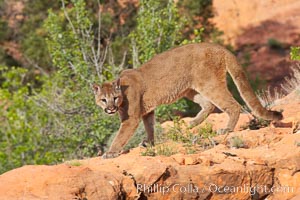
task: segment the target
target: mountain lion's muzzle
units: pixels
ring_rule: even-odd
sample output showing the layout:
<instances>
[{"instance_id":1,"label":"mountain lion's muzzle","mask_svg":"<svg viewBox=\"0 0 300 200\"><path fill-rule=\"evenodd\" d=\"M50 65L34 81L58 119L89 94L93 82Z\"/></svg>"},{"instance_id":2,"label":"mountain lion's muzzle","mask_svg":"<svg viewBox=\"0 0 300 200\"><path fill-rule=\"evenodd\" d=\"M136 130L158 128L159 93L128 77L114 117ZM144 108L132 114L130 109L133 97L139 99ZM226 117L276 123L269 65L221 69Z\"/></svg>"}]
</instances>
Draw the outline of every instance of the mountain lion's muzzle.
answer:
<instances>
[{"instance_id":1,"label":"mountain lion's muzzle","mask_svg":"<svg viewBox=\"0 0 300 200\"><path fill-rule=\"evenodd\" d=\"M118 110L118 107L114 106L114 107L105 108L104 110L107 114L111 115L115 114Z\"/></svg>"}]
</instances>

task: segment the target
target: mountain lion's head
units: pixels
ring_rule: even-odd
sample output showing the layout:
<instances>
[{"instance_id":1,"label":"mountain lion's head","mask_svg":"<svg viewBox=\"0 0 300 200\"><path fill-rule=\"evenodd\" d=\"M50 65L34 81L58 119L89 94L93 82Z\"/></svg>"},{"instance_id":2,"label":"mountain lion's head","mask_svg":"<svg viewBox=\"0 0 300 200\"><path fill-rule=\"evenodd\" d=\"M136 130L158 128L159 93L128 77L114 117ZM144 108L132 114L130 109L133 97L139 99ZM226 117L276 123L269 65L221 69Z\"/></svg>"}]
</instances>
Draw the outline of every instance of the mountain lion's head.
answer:
<instances>
[{"instance_id":1,"label":"mountain lion's head","mask_svg":"<svg viewBox=\"0 0 300 200\"><path fill-rule=\"evenodd\" d=\"M95 96L96 104L102 108L106 113L110 115L114 114L118 111L119 107L121 104L123 99L122 96L120 83L120 79L110 83L105 83L101 86L94 84L93 87Z\"/></svg>"}]
</instances>

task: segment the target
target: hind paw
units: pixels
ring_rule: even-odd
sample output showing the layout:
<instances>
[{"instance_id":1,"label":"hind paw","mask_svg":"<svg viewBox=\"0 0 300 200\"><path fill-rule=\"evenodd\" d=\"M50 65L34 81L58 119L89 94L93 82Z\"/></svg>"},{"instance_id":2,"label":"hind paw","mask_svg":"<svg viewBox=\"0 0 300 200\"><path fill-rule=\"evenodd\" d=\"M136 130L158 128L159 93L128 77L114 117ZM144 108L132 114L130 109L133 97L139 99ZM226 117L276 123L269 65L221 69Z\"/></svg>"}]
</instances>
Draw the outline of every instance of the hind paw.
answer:
<instances>
[{"instance_id":1,"label":"hind paw","mask_svg":"<svg viewBox=\"0 0 300 200\"><path fill-rule=\"evenodd\" d=\"M139 147L146 148L152 146L154 146L154 143L152 142L149 143L147 140L143 140L139 145Z\"/></svg>"}]
</instances>

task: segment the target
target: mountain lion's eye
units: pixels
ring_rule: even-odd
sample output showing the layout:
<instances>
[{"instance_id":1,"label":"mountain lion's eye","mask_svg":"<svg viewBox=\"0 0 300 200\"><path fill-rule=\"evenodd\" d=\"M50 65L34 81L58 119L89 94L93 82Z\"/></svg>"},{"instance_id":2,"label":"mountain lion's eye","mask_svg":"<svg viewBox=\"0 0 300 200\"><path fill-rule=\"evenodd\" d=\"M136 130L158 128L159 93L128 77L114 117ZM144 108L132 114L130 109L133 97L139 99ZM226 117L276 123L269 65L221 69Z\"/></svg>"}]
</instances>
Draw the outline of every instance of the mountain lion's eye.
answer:
<instances>
[{"instance_id":1,"label":"mountain lion's eye","mask_svg":"<svg viewBox=\"0 0 300 200\"><path fill-rule=\"evenodd\" d=\"M102 102L106 103L106 99L101 99Z\"/></svg>"}]
</instances>

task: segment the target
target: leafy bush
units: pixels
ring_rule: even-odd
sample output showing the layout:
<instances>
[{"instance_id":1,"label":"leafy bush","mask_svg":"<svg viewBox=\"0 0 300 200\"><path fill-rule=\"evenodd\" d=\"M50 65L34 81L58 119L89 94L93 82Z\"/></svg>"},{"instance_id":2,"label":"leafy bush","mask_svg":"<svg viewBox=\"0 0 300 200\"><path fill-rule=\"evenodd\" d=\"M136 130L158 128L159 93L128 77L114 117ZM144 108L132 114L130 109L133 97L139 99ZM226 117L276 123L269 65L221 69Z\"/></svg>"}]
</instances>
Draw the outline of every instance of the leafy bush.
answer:
<instances>
[{"instance_id":1,"label":"leafy bush","mask_svg":"<svg viewBox=\"0 0 300 200\"><path fill-rule=\"evenodd\" d=\"M178 151L177 148L175 144L159 144L154 147L150 147L152 146L146 148L145 151L141 152L141 155L144 156L153 156L151 157L157 156L161 156L159 155L166 156L170 156L175 154L179 152Z\"/></svg>"},{"instance_id":2,"label":"leafy bush","mask_svg":"<svg viewBox=\"0 0 300 200\"><path fill-rule=\"evenodd\" d=\"M167 50L175 45L181 38L181 31L183 27L184 23L184 19L179 16L178 10L173 0L169 0L163 3L163 1L147 0L141 0L139 10L137 16L137 25L134 31L130 35L132 42L132 57L133 66L136 67L152 58L156 54L160 53Z\"/></svg>"},{"instance_id":3,"label":"leafy bush","mask_svg":"<svg viewBox=\"0 0 300 200\"><path fill-rule=\"evenodd\" d=\"M54 157L53 152L48 152L46 148L51 146L44 144L48 143L50 138L45 139L39 131L45 123L45 119L39 111L30 97L30 84L24 84L24 78L26 75L26 70L19 68L13 68L9 69L6 67L1 67L0 70L1 87L0 92L0 108L2 111L0 115L0 173L13 168L26 164L52 163ZM54 160L60 160L59 155L54 155L58 157ZM41 140L43 140L43 144L41 144Z\"/></svg>"},{"instance_id":4,"label":"leafy bush","mask_svg":"<svg viewBox=\"0 0 300 200\"><path fill-rule=\"evenodd\" d=\"M95 105L92 92L91 85L94 81L102 82L113 78L116 66L109 66L104 64L106 59L107 49L102 47L100 41L96 39L100 34L100 27L95 28L90 18L91 14L88 11L84 0L72 0L73 7L67 7L63 4L61 12L57 13L50 11L47 21L45 23L45 27L48 32L47 42L54 65L58 67L58 72L43 84L45 93L41 92L39 96L44 106L48 106L48 109L58 121L53 120L51 126L49 126L50 132L55 133L72 138L74 143L70 150L78 150L69 155L76 157L91 156L96 154L98 148L104 148L104 144L109 136L118 129L119 125L117 117L108 117Z\"/></svg>"},{"instance_id":5,"label":"leafy bush","mask_svg":"<svg viewBox=\"0 0 300 200\"><path fill-rule=\"evenodd\" d=\"M107 138L119 128L117 117L108 117L95 105L90 84L97 80L101 82L113 77L113 67L104 65L105 52L94 37L99 36L93 32L92 25L83 0L72 1L73 7L63 8L57 13L50 11L45 26L48 35L47 42L54 64L57 68L57 72L47 76L36 76L36 80L44 84L39 88L32 88L30 82L26 85L26 70L18 68L12 68L2 67L0 79L1 87L0 94L1 110L5 110L0 115L0 173L25 164L47 164L60 162L67 159L81 158L96 155L99 149L104 149Z\"/></svg>"},{"instance_id":6,"label":"leafy bush","mask_svg":"<svg viewBox=\"0 0 300 200\"><path fill-rule=\"evenodd\" d=\"M291 47L291 50L290 55L292 60L300 60L300 47L299 46L297 47Z\"/></svg>"},{"instance_id":7,"label":"leafy bush","mask_svg":"<svg viewBox=\"0 0 300 200\"><path fill-rule=\"evenodd\" d=\"M89 104L75 108L81 97L71 91L49 86L51 83L47 82L42 90L39 94L32 95L30 85L23 85L24 78L26 74L26 70L19 68L1 68L1 79L2 81L0 93L1 110L4 110L0 114L0 153L0 173L13 168L21 166L25 164L51 164L70 159L79 158L96 155L99 149L103 148L104 143L109 135L118 128L118 121L114 118L108 118L93 105L91 97ZM92 95L88 94L86 99Z\"/></svg>"},{"instance_id":8,"label":"leafy bush","mask_svg":"<svg viewBox=\"0 0 300 200\"><path fill-rule=\"evenodd\" d=\"M27 1L24 5L24 11L27 15L23 22L20 26L20 29L17 36L17 41L20 45L21 49L20 49L23 55L32 65L25 64L31 71L37 69L33 66L37 66L42 70L49 71L53 70L50 56L47 47L45 40L46 35L46 31L42 24L47 17L47 10L50 8L55 9L59 9L60 5L61 5L61 1L51 0L47 1L39 0L33 1Z\"/></svg>"}]
</instances>

